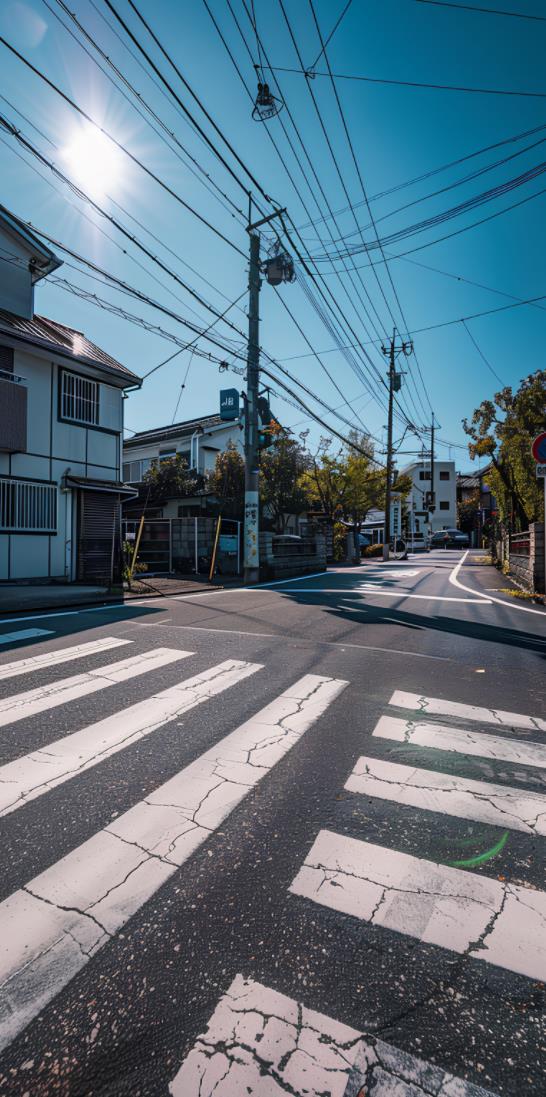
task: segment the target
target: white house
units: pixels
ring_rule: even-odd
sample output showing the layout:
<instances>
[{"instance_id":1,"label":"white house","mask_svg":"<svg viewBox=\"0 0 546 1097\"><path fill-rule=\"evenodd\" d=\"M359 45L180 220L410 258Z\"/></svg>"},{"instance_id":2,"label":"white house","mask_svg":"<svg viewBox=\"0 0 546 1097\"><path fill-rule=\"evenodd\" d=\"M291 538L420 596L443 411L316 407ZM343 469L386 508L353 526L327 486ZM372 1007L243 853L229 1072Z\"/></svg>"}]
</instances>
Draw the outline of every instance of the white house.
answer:
<instances>
[{"instance_id":1,"label":"white house","mask_svg":"<svg viewBox=\"0 0 546 1097\"><path fill-rule=\"evenodd\" d=\"M0 206L0 580L104 580L116 573L119 555L119 519L121 498L134 493L121 480L121 464L124 390L140 385L140 379L77 331L34 313L34 290L36 283L61 265L61 261L15 217Z\"/></svg>"},{"instance_id":2,"label":"white house","mask_svg":"<svg viewBox=\"0 0 546 1097\"><path fill-rule=\"evenodd\" d=\"M428 533L457 527L457 501L456 494L457 480L454 461L434 461L434 480L431 479L431 461L414 461L403 469L402 473L410 476L412 480L412 488L406 500L410 532L414 533L415 539L419 540ZM433 486L435 500L435 510L429 513L426 494L431 492Z\"/></svg>"},{"instance_id":3,"label":"white house","mask_svg":"<svg viewBox=\"0 0 546 1097\"><path fill-rule=\"evenodd\" d=\"M137 433L123 444L123 479L130 485L138 486L151 466L178 455L186 461L188 468L204 474L214 469L217 454L226 449L230 442L243 454L244 450L244 433L242 429L242 420L238 418L230 421L222 420L219 415L210 415ZM178 517L178 512L175 500L165 504L162 510L163 517Z\"/></svg>"}]
</instances>

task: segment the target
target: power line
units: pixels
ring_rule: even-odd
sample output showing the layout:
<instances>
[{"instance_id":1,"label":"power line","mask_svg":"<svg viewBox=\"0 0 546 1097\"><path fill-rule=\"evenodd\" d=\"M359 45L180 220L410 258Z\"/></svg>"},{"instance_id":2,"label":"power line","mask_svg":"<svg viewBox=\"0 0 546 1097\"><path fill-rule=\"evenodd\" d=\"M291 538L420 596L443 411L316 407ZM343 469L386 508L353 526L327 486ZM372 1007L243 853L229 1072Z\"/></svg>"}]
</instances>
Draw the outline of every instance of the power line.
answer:
<instances>
[{"instance_id":1,"label":"power line","mask_svg":"<svg viewBox=\"0 0 546 1097\"><path fill-rule=\"evenodd\" d=\"M374 202L421 182L470 160L508 144L522 140L546 129L546 124L543 124L483 147L440 166L423 173L403 182L390 187L371 196L369 202ZM317 218L300 226L301 232L309 227L316 226ZM348 207L336 211L336 215L340 216L348 211ZM355 209L365 204L363 201L354 204Z\"/></svg>"},{"instance_id":2,"label":"power line","mask_svg":"<svg viewBox=\"0 0 546 1097\"><path fill-rule=\"evenodd\" d=\"M539 21L546 21L546 17L526 13L497 9L485 8L474 5L454 3L447 0L415 0L415 2L422 3L426 3L435 6L446 7L457 10L476 12L482 14L502 16L526 20Z\"/></svg>"},{"instance_id":3,"label":"power line","mask_svg":"<svg viewBox=\"0 0 546 1097\"><path fill-rule=\"evenodd\" d=\"M401 316L406 332L408 327L403 308L381 243L361 172L337 89L335 81L332 75L330 63L314 7L313 0L309 0L309 3L329 74L332 87L353 161L364 199L385 266L393 294ZM414 355L424 393L430 409L432 412L432 407L424 381L419 363L416 355ZM412 373L408 371L413 382L416 394L424 414L427 414L419 394ZM364 244L363 235L360 231L361 240Z\"/></svg>"},{"instance_id":4,"label":"power line","mask_svg":"<svg viewBox=\"0 0 546 1097\"><path fill-rule=\"evenodd\" d=\"M496 379L504 388L504 383L486 357L475 338L471 332L465 320L462 320L461 323L463 327L475 348L483 362Z\"/></svg>"},{"instance_id":5,"label":"power line","mask_svg":"<svg viewBox=\"0 0 546 1097\"><path fill-rule=\"evenodd\" d=\"M534 98L546 98L546 92L531 92L516 90L481 88L457 85L449 85L384 78L375 78L358 74L333 73L335 79L385 85L390 85L477 94ZM304 69L284 66L265 66L269 71L291 73L308 77ZM315 71L312 77L329 77L329 72Z\"/></svg>"},{"instance_id":6,"label":"power line","mask_svg":"<svg viewBox=\"0 0 546 1097\"><path fill-rule=\"evenodd\" d=\"M245 253L222 232L218 229L149 168L125 146L96 121L68 95L64 92L40 70L29 61L4 38L0 34L0 42L65 102L91 125L100 132L164 190L211 231L246 259Z\"/></svg>"},{"instance_id":7,"label":"power line","mask_svg":"<svg viewBox=\"0 0 546 1097\"><path fill-rule=\"evenodd\" d=\"M107 220L124 236L173 279L206 309L217 317L221 316L214 307L210 305L191 287L173 271L141 241L86 193L78 187L66 176L7 120L0 113L0 125L13 136L45 166L46 166L60 179L79 197L89 204L92 208ZM229 321L225 319L225 323L241 336L241 332Z\"/></svg>"},{"instance_id":8,"label":"power line","mask_svg":"<svg viewBox=\"0 0 546 1097\"><path fill-rule=\"evenodd\" d=\"M311 73L323 54L325 49L329 44L345 16L353 0L348 0L345 6L342 10L334 26L322 46L321 51L307 71Z\"/></svg>"}]
</instances>

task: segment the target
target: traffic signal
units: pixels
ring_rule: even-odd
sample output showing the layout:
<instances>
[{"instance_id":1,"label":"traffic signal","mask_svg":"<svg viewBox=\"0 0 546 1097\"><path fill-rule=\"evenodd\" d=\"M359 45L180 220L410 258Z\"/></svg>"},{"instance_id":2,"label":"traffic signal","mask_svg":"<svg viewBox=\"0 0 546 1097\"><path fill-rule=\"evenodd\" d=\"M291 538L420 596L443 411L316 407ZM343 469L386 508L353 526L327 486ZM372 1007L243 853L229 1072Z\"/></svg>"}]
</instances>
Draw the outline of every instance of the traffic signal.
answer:
<instances>
[{"instance_id":1,"label":"traffic signal","mask_svg":"<svg viewBox=\"0 0 546 1097\"><path fill-rule=\"evenodd\" d=\"M257 401L259 426L258 433L258 449L264 449L268 448L273 444L274 438L274 434L273 427L274 421L268 401L266 397L260 396Z\"/></svg>"}]
</instances>

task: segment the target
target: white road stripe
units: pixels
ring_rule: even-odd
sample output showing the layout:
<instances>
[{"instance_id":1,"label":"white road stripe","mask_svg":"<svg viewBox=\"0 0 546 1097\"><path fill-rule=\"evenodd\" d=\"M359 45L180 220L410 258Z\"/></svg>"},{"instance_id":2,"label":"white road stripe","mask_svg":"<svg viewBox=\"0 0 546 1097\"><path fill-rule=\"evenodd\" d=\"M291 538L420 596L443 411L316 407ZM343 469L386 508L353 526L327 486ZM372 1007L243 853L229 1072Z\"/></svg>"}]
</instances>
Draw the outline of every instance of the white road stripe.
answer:
<instances>
[{"instance_id":1,"label":"white road stripe","mask_svg":"<svg viewBox=\"0 0 546 1097\"><path fill-rule=\"evenodd\" d=\"M510 970L536 980L546 980L546 893L435 863L383 847L323 830L319 834L303 865L291 886L290 891L320 904L368 922Z\"/></svg>"},{"instance_id":2,"label":"white road stripe","mask_svg":"<svg viewBox=\"0 0 546 1097\"><path fill-rule=\"evenodd\" d=\"M111 637L107 637L86 643L58 650L54 650L8 663L0 664L0 680L29 673L36 670L70 661L132 643L132 640ZM39 632L47 630L34 630Z\"/></svg>"},{"instance_id":3,"label":"white road stripe","mask_svg":"<svg viewBox=\"0 0 546 1097\"><path fill-rule=\"evenodd\" d=\"M541 768L546 768L546 744L541 744L499 737L486 733L474 732L429 722L410 721L382 715L373 732L373 736L403 743L498 760Z\"/></svg>"},{"instance_id":4,"label":"white road stripe","mask_svg":"<svg viewBox=\"0 0 546 1097\"><path fill-rule=\"evenodd\" d=\"M248 793L294 745L348 683L314 675L306 675L276 699L150 795L0 904L0 1047L6 1046L41 1010L215 830Z\"/></svg>"},{"instance_id":5,"label":"white road stripe","mask_svg":"<svg viewBox=\"0 0 546 1097\"><path fill-rule=\"evenodd\" d=\"M513 712L464 704L426 696L404 691L396 690L391 697L389 704L413 711L417 711L421 716L429 714L455 717L470 720L481 723L491 723L503 728L515 728L539 731L546 731L546 720Z\"/></svg>"},{"instance_id":6,"label":"white road stripe","mask_svg":"<svg viewBox=\"0 0 546 1097\"><path fill-rule=\"evenodd\" d=\"M25 629L9 633L0 635L0 644L15 643L23 640L46 636L54 635L54 631L42 629Z\"/></svg>"},{"instance_id":7,"label":"white road stripe","mask_svg":"<svg viewBox=\"0 0 546 1097\"><path fill-rule=\"evenodd\" d=\"M166 648L157 648L82 674L59 680L42 687L4 698L0 710L0 727L40 713L130 679L188 657L194 653Z\"/></svg>"},{"instance_id":8,"label":"white road stripe","mask_svg":"<svg viewBox=\"0 0 546 1097\"><path fill-rule=\"evenodd\" d=\"M115 753L150 734L162 726L262 669L262 665L234 660L228 660L220 664L102 720L80 730L0 768L0 817L8 814L60 784L98 764Z\"/></svg>"},{"instance_id":9,"label":"white road stripe","mask_svg":"<svg viewBox=\"0 0 546 1097\"><path fill-rule=\"evenodd\" d=\"M445 1097L494 1097L490 1092L454 1076L439 1067L308 1008L302 1003L238 974L208 1021L206 1032L199 1036L169 1087L171 1097L238 1097L251 1093L258 1097L284 1097L288 1093L309 1097L344 1097L346 1093L384 1097L411 1097L418 1094L436 1094Z\"/></svg>"},{"instance_id":10,"label":"white road stripe","mask_svg":"<svg viewBox=\"0 0 546 1097\"><path fill-rule=\"evenodd\" d=\"M369 757L360 757L344 788L352 792L448 815L490 824L531 834L546 836L546 796L501 785L467 779L439 772L404 765Z\"/></svg>"},{"instance_id":11,"label":"white road stripe","mask_svg":"<svg viewBox=\"0 0 546 1097\"><path fill-rule=\"evenodd\" d=\"M496 598L489 595L489 602L500 605L508 609L541 615L546 620L546 614L543 609L533 608L526 606L518 605L517 602L511 603L507 600ZM472 594L478 594L479 592L471 588L460 582L458 575L461 568L465 562L470 550L466 550L463 556L453 569L448 578L450 583L463 590Z\"/></svg>"}]
</instances>

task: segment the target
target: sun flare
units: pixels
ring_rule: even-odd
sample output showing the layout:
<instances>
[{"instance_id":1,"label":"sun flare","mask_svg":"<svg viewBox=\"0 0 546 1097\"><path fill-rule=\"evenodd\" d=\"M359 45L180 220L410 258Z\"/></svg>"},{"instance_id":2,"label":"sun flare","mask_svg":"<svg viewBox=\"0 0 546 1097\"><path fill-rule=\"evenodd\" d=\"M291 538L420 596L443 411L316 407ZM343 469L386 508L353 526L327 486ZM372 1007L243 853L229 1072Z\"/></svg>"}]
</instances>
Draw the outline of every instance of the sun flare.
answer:
<instances>
[{"instance_id":1,"label":"sun flare","mask_svg":"<svg viewBox=\"0 0 546 1097\"><path fill-rule=\"evenodd\" d=\"M65 150L64 155L69 166L71 175L83 188L96 196L104 194L113 188L121 176L121 158L118 150L108 137L95 127L89 126L77 134Z\"/></svg>"}]
</instances>

